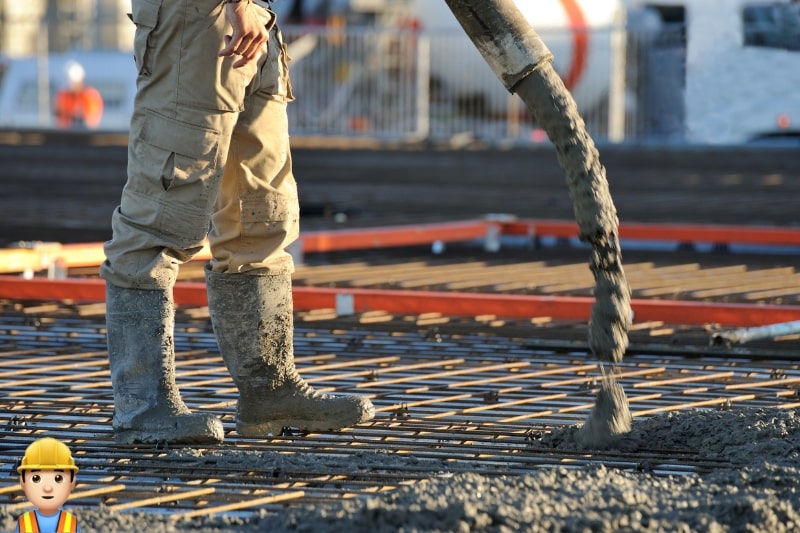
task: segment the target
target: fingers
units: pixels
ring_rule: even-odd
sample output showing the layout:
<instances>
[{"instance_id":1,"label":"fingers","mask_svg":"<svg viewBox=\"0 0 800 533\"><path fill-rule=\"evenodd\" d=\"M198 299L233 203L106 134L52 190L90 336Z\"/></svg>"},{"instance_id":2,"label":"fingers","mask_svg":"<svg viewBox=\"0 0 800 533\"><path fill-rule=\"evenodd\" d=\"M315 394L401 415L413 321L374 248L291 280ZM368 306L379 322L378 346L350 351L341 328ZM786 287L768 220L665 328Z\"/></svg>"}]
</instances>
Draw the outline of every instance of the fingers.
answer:
<instances>
[{"instance_id":1,"label":"fingers","mask_svg":"<svg viewBox=\"0 0 800 533\"><path fill-rule=\"evenodd\" d=\"M223 55L237 55L241 57L232 65L235 69L245 65L251 61L256 60L260 55L266 51L264 44L258 45L255 41L250 41L249 44L242 44L238 47L228 47L233 49L233 52Z\"/></svg>"},{"instance_id":2,"label":"fingers","mask_svg":"<svg viewBox=\"0 0 800 533\"><path fill-rule=\"evenodd\" d=\"M232 66L236 67L241 66L252 60L257 58L263 50L264 41L260 41L256 39L252 39L248 41L243 41L239 48L237 49L236 54L242 57Z\"/></svg>"},{"instance_id":3,"label":"fingers","mask_svg":"<svg viewBox=\"0 0 800 533\"><path fill-rule=\"evenodd\" d=\"M248 9L251 4L244 2L227 3L226 10L226 16L232 28L232 34L225 36L225 47L219 52L219 56L239 55L239 59L233 64L233 68L238 68L257 58L265 49L264 45L267 41L269 35L261 17L255 15L253 11Z\"/></svg>"},{"instance_id":4,"label":"fingers","mask_svg":"<svg viewBox=\"0 0 800 533\"><path fill-rule=\"evenodd\" d=\"M235 31L233 36L225 36L226 47L217 54L221 57L235 55L242 56L232 65L236 68L241 67L257 57L265 51L265 45L268 35L265 33L237 37Z\"/></svg>"},{"instance_id":5,"label":"fingers","mask_svg":"<svg viewBox=\"0 0 800 533\"><path fill-rule=\"evenodd\" d=\"M226 35L224 38L225 43L225 47L219 51L218 56L220 57L233 55L235 52L235 48L238 44L233 41L232 36Z\"/></svg>"}]
</instances>

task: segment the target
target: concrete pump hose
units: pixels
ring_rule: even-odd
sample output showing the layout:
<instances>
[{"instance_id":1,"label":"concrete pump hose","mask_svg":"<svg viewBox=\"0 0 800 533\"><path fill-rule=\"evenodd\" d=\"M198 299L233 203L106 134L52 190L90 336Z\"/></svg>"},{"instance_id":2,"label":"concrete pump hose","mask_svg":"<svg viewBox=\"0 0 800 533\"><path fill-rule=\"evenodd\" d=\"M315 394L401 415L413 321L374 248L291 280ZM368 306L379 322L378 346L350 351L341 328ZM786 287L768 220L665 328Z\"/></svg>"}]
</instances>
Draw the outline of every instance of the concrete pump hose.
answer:
<instances>
[{"instance_id":1,"label":"concrete pump hose","mask_svg":"<svg viewBox=\"0 0 800 533\"><path fill-rule=\"evenodd\" d=\"M553 55L519 11L515 9L502 18L497 16L498 8L494 0L484 1L446 0L452 11L458 16L459 22L496 75L510 92L515 92L516 86L538 68L552 63Z\"/></svg>"},{"instance_id":2,"label":"concrete pump hose","mask_svg":"<svg viewBox=\"0 0 800 533\"><path fill-rule=\"evenodd\" d=\"M629 289L622 266L618 237L618 218L609 190L605 169L600 162L599 154L578 111L575 101L552 66L552 55L539 37L511 0L445 0L487 62L509 91L517 93L555 145L559 162L565 172L581 240L592 244L593 252L590 266L596 280L595 299L590 323L589 344L596 357L613 363L621 361L628 345L627 331L632 319Z\"/></svg>"}]
</instances>

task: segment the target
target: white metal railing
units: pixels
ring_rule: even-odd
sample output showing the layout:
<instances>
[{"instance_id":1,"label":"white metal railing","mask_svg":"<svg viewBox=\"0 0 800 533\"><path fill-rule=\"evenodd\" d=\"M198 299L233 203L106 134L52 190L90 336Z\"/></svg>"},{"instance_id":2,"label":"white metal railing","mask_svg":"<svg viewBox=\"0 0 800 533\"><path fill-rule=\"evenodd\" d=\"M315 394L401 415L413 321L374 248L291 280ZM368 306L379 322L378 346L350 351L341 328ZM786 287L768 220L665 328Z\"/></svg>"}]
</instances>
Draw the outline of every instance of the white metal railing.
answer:
<instances>
[{"instance_id":1,"label":"white metal railing","mask_svg":"<svg viewBox=\"0 0 800 533\"><path fill-rule=\"evenodd\" d=\"M425 40L416 38L412 33L356 29L340 30L304 28L284 28L284 35L289 43L290 69L296 100L290 109L290 127L294 135L350 135L397 139L427 135L427 107L426 103L427 79Z\"/></svg>"},{"instance_id":2,"label":"white metal railing","mask_svg":"<svg viewBox=\"0 0 800 533\"><path fill-rule=\"evenodd\" d=\"M465 137L492 141L503 140L537 142L546 140L519 98L508 93L462 32L423 34L403 30L349 29L345 32L327 29L288 26L283 29L292 58L290 69L297 99L290 111L290 128L295 136L322 135L364 136L385 139L447 139ZM549 32L541 35L556 56L555 67L564 77L568 71L573 83L570 87L589 132L595 139L615 142L656 134L663 124L650 124L640 117L649 116L652 123L663 110L666 94L658 94L657 87L680 86L682 79L665 82L653 74L651 53L660 60L671 53L671 63L662 72L680 73L682 56L680 40L662 35L662 48L650 47L652 39L611 28L591 30L587 57L570 57L574 32ZM659 80L660 84L653 84L639 76L640 69L649 66L650 79ZM670 108L681 93L669 93ZM682 116L671 109L672 118Z\"/></svg>"},{"instance_id":3,"label":"white metal railing","mask_svg":"<svg viewBox=\"0 0 800 533\"><path fill-rule=\"evenodd\" d=\"M507 92L463 32L424 34L409 30L348 27L344 28L284 26L283 31L292 59L289 65L296 100L290 107L290 131L293 136L361 137L395 141L469 139L531 143L547 141L518 97ZM541 36L554 53L556 70L572 80L571 89L590 134L595 140L617 142L680 135L683 119L682 101L684 49L680 32L661 32L658 37L608 28L591 30L587 57L576 57L570 46L575 32L547 32ZM0 127L38 127L53 123L38 116L52 111L52 97L67 56L42 54L30 71L31 80L24 80L26 90L18 90L20 101L8 101L9 75L0 90ZM94 78L101 92L113 86L113 94L104 94L109 103L109 129L125 128L135 92L134 73L129 51L121 51L116 59L94 53L95 68L85 64L89 84L98 70L106 79ZM42 72L42 65L49 65L50 72Z\"/></svg>"}]
</instances>

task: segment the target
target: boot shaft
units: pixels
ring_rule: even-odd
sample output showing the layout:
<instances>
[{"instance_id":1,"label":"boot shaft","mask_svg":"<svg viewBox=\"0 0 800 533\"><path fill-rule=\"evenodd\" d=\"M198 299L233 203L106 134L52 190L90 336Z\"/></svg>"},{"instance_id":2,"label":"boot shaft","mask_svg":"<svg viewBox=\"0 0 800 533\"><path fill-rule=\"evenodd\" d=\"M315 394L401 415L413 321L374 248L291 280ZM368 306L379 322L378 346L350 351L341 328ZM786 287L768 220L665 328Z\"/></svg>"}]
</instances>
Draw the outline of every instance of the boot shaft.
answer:
<instances>
[{"instance_id":1,"label":"boot shaft","mask_svg":"<svg viewBox=\"0 0 800 533\"><path fill-rule=\"evenodd\" d=\"M256 382L261 386L277 387L284 381L291 378L295 372L293 348L293 307L290 275L279 275L219 274L206 269L206 276L210 316L221 354L241 392L244 392Z\"/></svg>"},{"instance_id":2,"label":"boot shaft","mask_svg":"<svg viewBox=\"0 0 800 533\"><path fill-rule=\"evenodd\" d=\"M115 405L114 426L119 427L129 427L138 416L156 409L179 413L188 412L180 397L175 380L174 319L174 305L170 292L163 290L146 290L122 288L107 283L106 316L107 340L111 378L114 391Z\"/></svg>"},{"instance_id":3,"label":"boot shaft","mask_svg":"<svg viewBox=\"0 0 800 533\"><path fill-rule=\"evenodd\" d=\"M359 396L319 394L299 375L295 366L293 348L293 311L290 274L276 275L223 274L215 273L206 268L206 275L210 316L222 356L240 393L237 405L237 430L240 435L254 437L279 434L283 427L296 427L306 430L329 430L352 426L371 419L374 415L374 407L368 399Z\"/></svg>"},{"instance_id":4,"label":"boot shaft","mask_svg":"<svg viewBox=\"0 0 800 533\"><path fill-rule=\"evenodd\" d=\"M111 370L112 382L123 373L138 382L145 376L156 373L152 369L159 369L160 378L174 378L174 305L170 292L161 290L145 290L121 288L107 283L106 314L107 340ZM171 383L162 383L168 387ZM151 386L156 383L147 383ZM127 386L121 383L121 387Z\"/></svg>"},{"instance_id":5,"label":"boot shaft","mask_svg":"<svg viewBox=\"0 0 800 533\"><path fill-rule=\"evenodd\" d=\"M114 425L116 442L128 444L135 442L220 443L223 437L223 427L219 420L207 414L191 414L181 398L175 379L174 322L175 309L170 291L121 288L108 283L106 291L108 353L114 397Z\"/></svg>"}]
</instances>

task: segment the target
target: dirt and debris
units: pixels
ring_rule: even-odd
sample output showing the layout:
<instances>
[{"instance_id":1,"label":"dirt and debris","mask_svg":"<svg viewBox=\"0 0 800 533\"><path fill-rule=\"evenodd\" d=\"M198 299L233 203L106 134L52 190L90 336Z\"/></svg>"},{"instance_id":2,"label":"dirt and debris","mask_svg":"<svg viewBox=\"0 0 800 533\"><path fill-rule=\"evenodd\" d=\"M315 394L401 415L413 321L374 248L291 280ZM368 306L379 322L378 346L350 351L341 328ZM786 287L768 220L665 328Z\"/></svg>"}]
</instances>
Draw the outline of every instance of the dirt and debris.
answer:
<instances>
[{"instance_id":1,"label":"dirt and debris","mask_svg":"<svg viewBox=\"0 0 800 533\"><path fill-rule=\"evenodd\" d=\"M693 461L716 465L711 471L687 474L658 471L662 465L643 462L635 468L617 468L599 459L585 467L570 467L569 463L513 475L482 470L467 473L448 471L447 461L424 460L395 454L370 452L346 457L300 453L288 454L227 449L213 451L186 449L172 451L170 456L186 465L242 465L279 470L324 465L333 472L366 471L402 467L429 472L428 479L383 494L322 505L290 506L279 512L263 510L247 515L218 516L178 520L166 514L116 513L100 508L76 508L83 532L137 530L180 531L437 532L546 532L609 532L623 530L633 532L788 532L800 530L800 467L800 416L792 409L766 408L680 410L633 421L631 431L614 444L634 457L650 450L670 450ZM585 450L578 437L581 427L565 426L543 432L536 444L562 451ZM13 532L15 517L4 509L0 511L0 528Z\"/></svg>"}]
</instances>

